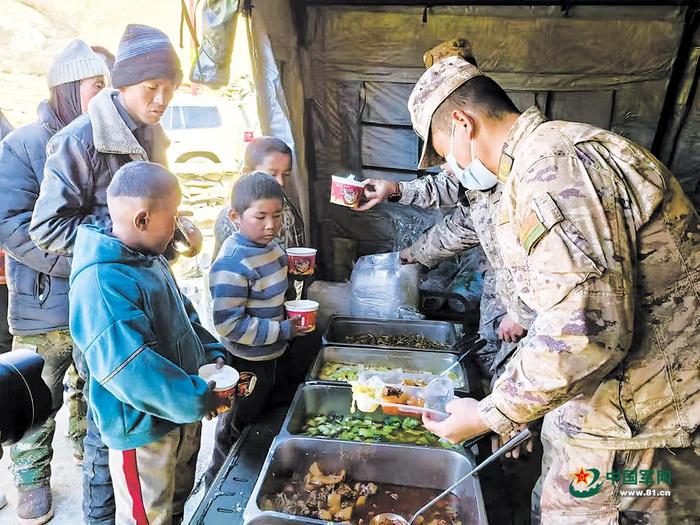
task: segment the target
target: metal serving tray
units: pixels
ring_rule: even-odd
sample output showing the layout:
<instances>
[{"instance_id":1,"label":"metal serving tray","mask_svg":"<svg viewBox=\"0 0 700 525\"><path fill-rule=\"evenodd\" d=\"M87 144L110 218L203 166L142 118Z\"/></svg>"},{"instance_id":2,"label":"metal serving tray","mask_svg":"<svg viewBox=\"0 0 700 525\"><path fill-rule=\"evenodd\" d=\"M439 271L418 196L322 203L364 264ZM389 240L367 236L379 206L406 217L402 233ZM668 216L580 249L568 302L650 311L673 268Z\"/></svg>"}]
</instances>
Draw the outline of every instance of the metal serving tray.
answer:
<instances>
[{"instance_id":1,"label":"metal serving tray","mask_svg":"<svg viewBox=\"0 0 700 525\"><path fill-rule=\"evenodd\" d=\"M305 421L309 416L328 415L336 415L347 416L352 415L350 410L352 397L352 390L347 386L320 383L314 384L307 383L299 386L280 431L281 436L302 436ZM371 413L356 412L355 416L362 418L368 417L375 421L383 421L392 416L383 413L380 408L376 411ZM415 446L411 444L396 443L385 443L395 446ZM461 447L454 445L454 450L464 454L465 450ZM330 438L303 436L315 439L327 440ZM336 442L340 438L333 438ZM431 448L444 448L435 446Z\"/></svg>"},{"instance_id":2,"label":"metal serving tray","mask_svg":"<svg viewBox=\"0 0 700 525\"><path fill-rule=\"evenodd\" d=\"M306 521L305 518L299 517L286 517L283 515L278 515L275 513L263 512L261 515L246 522L246 525L294 525L302 523L315 523L315 519L313 522Z\"/></svg>"},{"instance_id":3,"label":"metal serving tray","mask_svg":"<svg viewBox=\"0 0 700 525\"><path fill-rule=\"evenodd\" d=\"M275 523L273 519L286 518L291 523L327 525L324 520L306 518L270 511L263 512L259 507L260 501L265 493L278 489L279 480L289 479L294 471L305 473L315 460L325 472L346 470L351 478L358 480L444 490L475 467L471 459L454 451L421 447L358 443L297 437L278 437L273 443L244 513L244 523ZM487 523L483 500L478 479L472 477L459 485L453 492L461 501L460 513L465 524L474 525ZM424 502L416 502L417 509Z\"/></svg>"},{"instance_id":4,"label":"metal serving tray","mask_svg":"<svg viewBox=\"0 0 700 525\"><path fill-rule=\"evenodd\" d=\"M336 346L329 346L321 348L307 376L308 381L320 381L331 384L346 384L345 382L320 379L321 370L326 363L331 362L386 367L393 369L400 368L406 370L426 371L437 375L444 371L458 360L458 355L446 352L417 350L398 350L394 349L378 351L375 349L364 347ZM468 390L467 373L463 362L450 371L457 375L456 389Z\"/></svg>"},{"instance_id":5,"label":"metal serving tray","mask_svg":"<svg viewBox=\"0 0 700 525\"><path fill-rule=\"evenodd\" d=\"M453 349L458 341L457 333L453 324L445 321L373 319L347 316L332 316L323 335L323 344L329 346L347 346L369 348L398 349L439 352L453 352L458 353L460 349ZM409 334L421 335L437 342L446 344L449 348L445 350L429 350L407 347L394 347L379 345L375 346L344 343L345 337L367 334L368 332L376 336L390 335L396 336Z\"/></svg>"}]
</instances>

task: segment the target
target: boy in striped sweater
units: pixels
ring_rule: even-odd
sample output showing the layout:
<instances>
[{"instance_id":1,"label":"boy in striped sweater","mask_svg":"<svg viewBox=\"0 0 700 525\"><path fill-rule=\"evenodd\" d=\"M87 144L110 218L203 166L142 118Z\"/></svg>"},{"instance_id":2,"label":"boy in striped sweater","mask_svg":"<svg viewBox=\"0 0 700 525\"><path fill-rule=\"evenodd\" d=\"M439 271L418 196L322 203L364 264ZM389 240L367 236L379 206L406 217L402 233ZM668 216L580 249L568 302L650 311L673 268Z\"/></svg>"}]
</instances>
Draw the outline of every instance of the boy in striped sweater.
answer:
<instances>
[{"instance_id":1,"label":"boy in striped sweater","mask_svg":"<svg viewBox=\"0 0 700 525\"><path fill-rule=\"evenodd\" d=\"M287 287L287 256L274 239L279 233L282 223L282 212L284 197L281 186L269 175L257 171L238 180L232 191L230 218L240 228L224 242L210 273L209 280L213 304L213 321L221 341L233 356L232 364L236 369L249 371L257 375L257 384L251 395L238 401L231 410L220 416L217 423L215 445L212 460L206 474L206 484L210 485L244 426L254 421L263 410L285 367L280 362L291 340L301 333L299 318L284 320L284 298Z\"/></svg>"}]
</instances>

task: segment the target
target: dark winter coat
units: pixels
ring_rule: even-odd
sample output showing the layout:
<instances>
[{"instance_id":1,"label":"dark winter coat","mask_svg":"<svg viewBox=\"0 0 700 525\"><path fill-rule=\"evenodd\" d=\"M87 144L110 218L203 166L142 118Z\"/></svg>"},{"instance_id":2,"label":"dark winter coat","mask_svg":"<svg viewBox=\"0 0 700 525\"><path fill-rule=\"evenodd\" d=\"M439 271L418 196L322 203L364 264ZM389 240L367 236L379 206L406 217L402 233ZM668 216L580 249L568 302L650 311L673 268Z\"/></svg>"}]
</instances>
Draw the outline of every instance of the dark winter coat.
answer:
<instances>
[{"instance_id":1,"label":"dark winter coat","mask_svg":"<svg viewBox=\"0 0 700 525\"><path fill-rule=\"evenodd\" d=\"M66 257L49 253L37 247L30 238L29 227L43 177L47 143L62 125L47 102L42 102L38 109L38 121L10 133L0 145L0 242L7 252L7 274L9 298L9 308L8 319L11 332L15 335L33 335L68 328L68 279L70 272L70 260Z\"/></svg>"}]
</instances>

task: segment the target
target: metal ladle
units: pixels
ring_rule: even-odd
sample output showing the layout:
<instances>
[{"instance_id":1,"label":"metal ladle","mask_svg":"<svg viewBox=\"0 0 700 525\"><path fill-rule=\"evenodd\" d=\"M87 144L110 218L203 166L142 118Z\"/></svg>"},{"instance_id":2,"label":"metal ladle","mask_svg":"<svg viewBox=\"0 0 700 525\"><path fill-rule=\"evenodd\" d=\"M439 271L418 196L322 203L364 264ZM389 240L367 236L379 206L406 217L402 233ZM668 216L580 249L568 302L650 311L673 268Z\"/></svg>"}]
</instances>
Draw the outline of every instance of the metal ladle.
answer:
<instances>
[{"instance_id":1,"label":"metal ladle","mask_svg":"<svg viewBox=\"0 0 700 525\"><path fill-rule=\"evenodd\" d=\"M410 521L394 513L385 513L379 514L372 518L370 525L413 525L418 517L423 514L431 507L440 500L451 493L458 485L498 459L500 457L529 439L532 435L530 428L525 428L482 462L471 471L422 507L414 514Z\"/></svg>"},{"instance_id":2,"label":"metal ladle","mask_svg":"<svg viewBox=\"0 0 700 525\"><path fill-rule=\"evenodd\" d=\"M442 376L446 375L460 364L462 360L468 356L474 351L479 350L487 344L486 340L478 339L475 337L469 341L465 345L466 347L459 356L457 360L439 374Z\"/></svg>"}]
</instances>

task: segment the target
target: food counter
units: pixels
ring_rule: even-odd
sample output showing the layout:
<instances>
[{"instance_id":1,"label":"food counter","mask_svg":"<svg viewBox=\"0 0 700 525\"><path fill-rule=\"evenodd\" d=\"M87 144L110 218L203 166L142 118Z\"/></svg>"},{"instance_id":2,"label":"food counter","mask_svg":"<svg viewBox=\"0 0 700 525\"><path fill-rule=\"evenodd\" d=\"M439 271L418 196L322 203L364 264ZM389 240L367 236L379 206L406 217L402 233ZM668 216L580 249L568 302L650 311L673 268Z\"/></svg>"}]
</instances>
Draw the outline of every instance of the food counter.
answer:
<instances>
[{"instance_id":1,"label":"food counter","mask_svg":"<svg viewBox=\"0 0 700 525\"><path fill-rule=\"evenodd\" d=\"M471 451L450 444L425 430L417 419L386 414L381 410L369 413L351 411L353 395L350 386L340 379L353 379L354 365L359 365L359 371L397 369L408 372L437 374L456 362L459 349L456 333L450 323L440 323L438 331L425 331L419 334L445 345L440 349L388 349L369 346L355 347L335 343L321 349L308 374L306 383L300 385L289 407L279 407L246 429L232 450L191 521L195 524L324 524L332 521L366 525L378 513L391 511L409 514L473 468L474 460ZM479 480L475 478L464 482L427 517L423 524L471 525L487 523ZM460 363L449 372L458 393L462 395L470 389L467 369ZM416 334L415 328L426 321L394 321L400 328L391 328L391 322L381 323L380 330L391 334ZM324 377L324 373L339 372L339 377ZM352 324L353 317L341 321ZM364 323L356 334L367 328Z\"/></svg>"}]
</instances>

